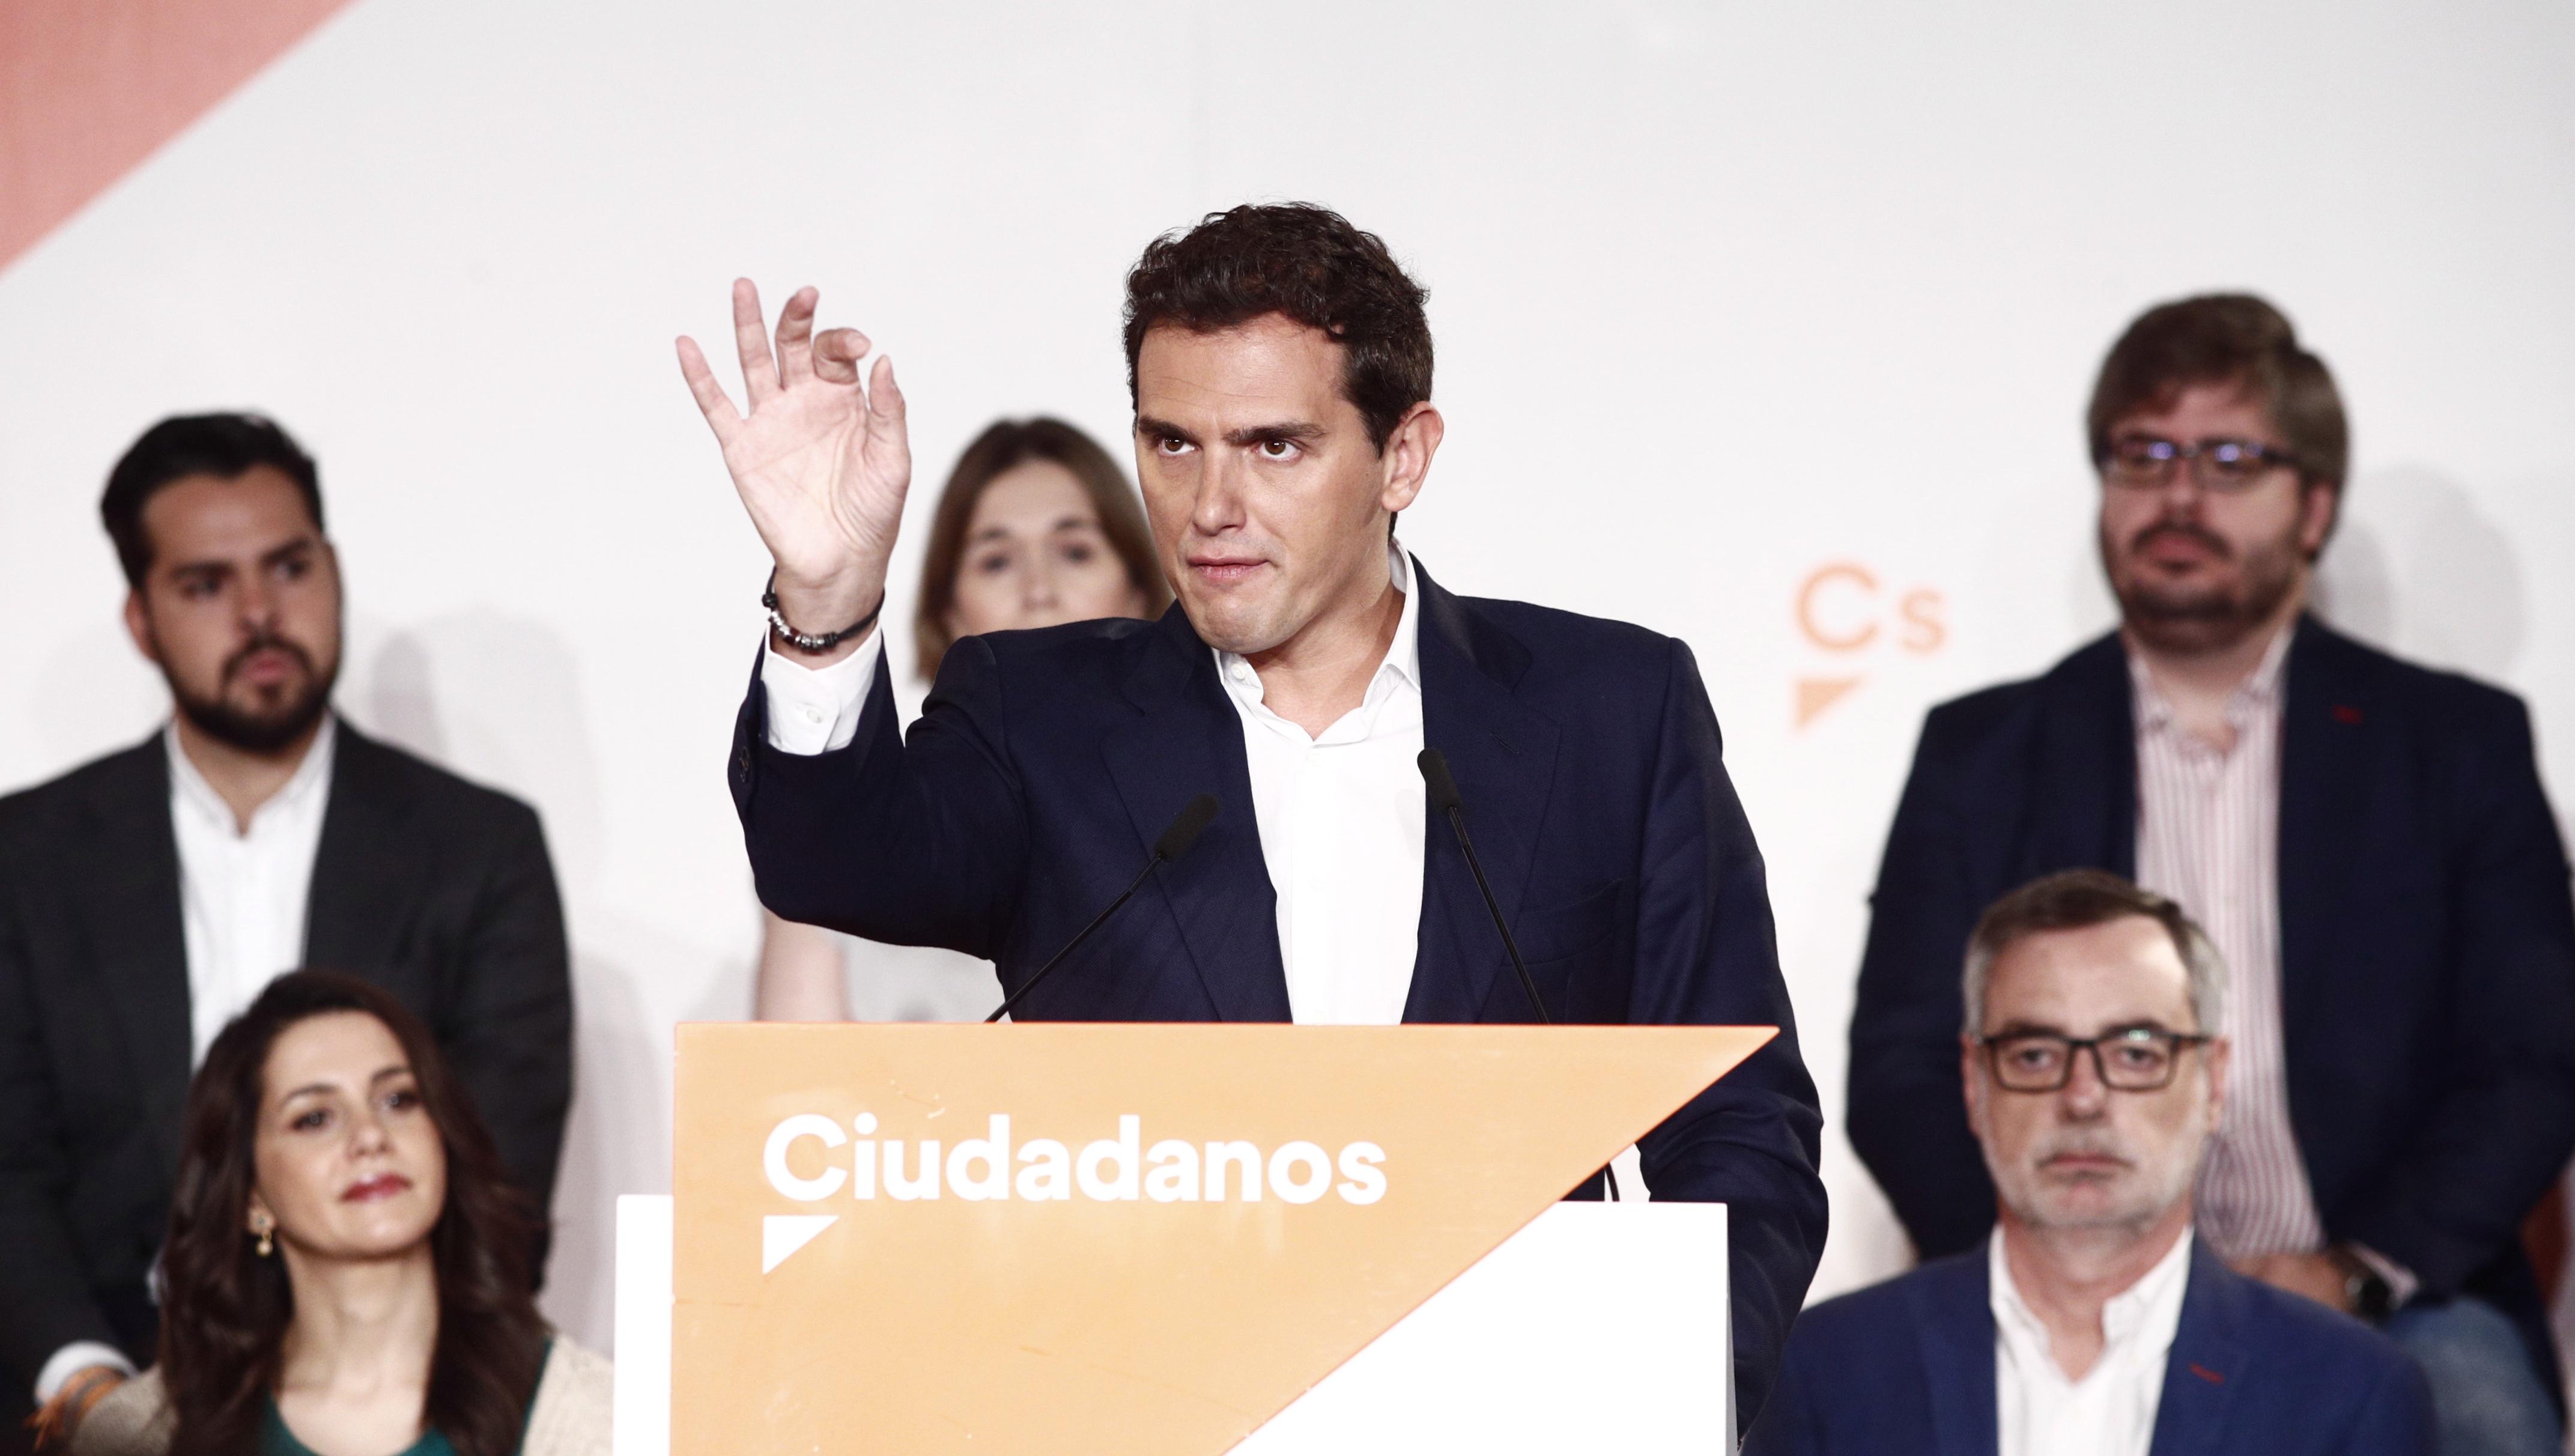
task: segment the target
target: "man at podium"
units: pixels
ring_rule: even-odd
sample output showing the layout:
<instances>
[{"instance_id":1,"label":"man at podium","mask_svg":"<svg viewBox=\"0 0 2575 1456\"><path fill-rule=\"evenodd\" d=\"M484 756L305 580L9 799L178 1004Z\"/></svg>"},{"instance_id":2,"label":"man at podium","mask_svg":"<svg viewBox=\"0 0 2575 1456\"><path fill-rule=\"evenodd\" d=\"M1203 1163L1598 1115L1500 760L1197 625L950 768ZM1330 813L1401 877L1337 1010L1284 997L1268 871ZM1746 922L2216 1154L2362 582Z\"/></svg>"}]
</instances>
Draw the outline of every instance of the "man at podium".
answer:
<instances>
[{"instance_id":1,"label":"man at podium","mask_svg":"<svg viewBox=\"0 0 2575 1456\"><path fill-rule=\"evenodd\" d=\"M774 564L770 634L737 726L729 775L764 903L782 915L884 941L943 945L994 961L1020 1017L1083 1020L1763 1024L1781 1034L1639 1142L1653 1196L1728 1203L1738 1421L1757 1414L1825 1236L1815 1092L1797 1052L1757 847L1721 761L1719 728L1687 648L1641 628L1443 592L1393 538L1394 518L1417 498L1442 437L1423 296L1378 240L1325 209L1241 206L1151 245L1129 276L1125 331L1139 473L1160 561L1179 600L1158 622L1104 621L957 642L908 740L901 731L876 627L910 473L904 402L890 363L853 329L817 331L814 290L790 298L771 333L747 280L732 299L748 409L736 409L693 341L679 341L680 363Z\"/></svg>"}]
</instances>

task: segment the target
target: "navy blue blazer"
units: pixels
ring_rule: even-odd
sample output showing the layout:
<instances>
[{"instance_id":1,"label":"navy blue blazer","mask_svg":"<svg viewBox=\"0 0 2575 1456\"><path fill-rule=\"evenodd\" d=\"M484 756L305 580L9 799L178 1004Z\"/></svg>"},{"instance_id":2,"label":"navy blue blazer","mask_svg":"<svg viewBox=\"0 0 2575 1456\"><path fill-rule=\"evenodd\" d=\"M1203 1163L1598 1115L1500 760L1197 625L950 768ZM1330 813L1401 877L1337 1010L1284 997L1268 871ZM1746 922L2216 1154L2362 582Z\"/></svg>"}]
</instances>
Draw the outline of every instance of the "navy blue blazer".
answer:
<instances>
[{"instance_id":1,"label":"navy blue blazer","mask_svg":"<svg viewBox=\"0 0 2575 1456\"><path fill-rule=\"evenodd\" d=\"M2286 665L2278 865L2285 1065L2290 1119L2329 1238L2362 1243L2411 1268L2432 1297L2471 1291L2516 1316L2552 1391L2559 1387L2536 1286L2516 1235L2521 1221L2575 1151L2575 919L2566 854L2538 777L2526 710L2517 698L2461 677L2413 667L2306 620L2298 623ZM1930 713L1885 850L1850 1032L1849 1135L1926 1258L1972 1246L1993 1223L1994 1193L1965 1119L1958 1067L1961 950L1983 905L2043 872L2083 865L2134 874L2136 787L2129 667L2114 636L2086 646L2042 677L1973 694Z\"/></svg>"},{"instance_id":2,"label":"navy blue blazer","mask_svg":"<svg viewBox=\"0 0 2575 1456\"><path fill-rule=\"evenodd\" d=\"M905 740L882 660L854 741L842 750L801 757L766 744L765 696L756 677L738 722L730 774L763 902L783 916L896 943L939 944L996 961L1004 988L1016 987L1124 887L1181 805L1205 791L1222 805L1208 831L1028 998L1025 1019L1288 1021L1290 1010L1239 720L1208 649L1177 606L1157 622L1106 621L962 640L947 653L924 713ZM1756 1411L1822 1247L1827 1211L1817 1168L1820 1115L1778 966L1762 861L1722 762L1718 725L1683 644L1636 628L1515 603L1454 598L1416 570L1425 742L1447 756L1483 866L1551 1015L1561 1022L1778 1025L1779 1036L1641 1140L1642 1171L1655 1197L1728 1202L1738 1406ZM1449 829L1425 804L1423 895L1406 1022L1535 1021Z\"/></svg>"},{"instance_id":3,"label":"navy blue blazer","mask_svg":"<svg viewBox=\"0 0 2575 1456\"><path fill-rule=\"evenodd\" d=\"M2150 1456L2428 1456L2435 1450L2430 1398L2421 1372L2396 1345L2357 1321L2233 1273L2201 1244L2194 1247L2150 1445ZM1998 1448L1995 1346L1986 1250L1979 1247L1805 1311L1789 1341L1777 1391L1743 1448L1748 1456L1991 1456Z\"/></svg>"}]
</instances>

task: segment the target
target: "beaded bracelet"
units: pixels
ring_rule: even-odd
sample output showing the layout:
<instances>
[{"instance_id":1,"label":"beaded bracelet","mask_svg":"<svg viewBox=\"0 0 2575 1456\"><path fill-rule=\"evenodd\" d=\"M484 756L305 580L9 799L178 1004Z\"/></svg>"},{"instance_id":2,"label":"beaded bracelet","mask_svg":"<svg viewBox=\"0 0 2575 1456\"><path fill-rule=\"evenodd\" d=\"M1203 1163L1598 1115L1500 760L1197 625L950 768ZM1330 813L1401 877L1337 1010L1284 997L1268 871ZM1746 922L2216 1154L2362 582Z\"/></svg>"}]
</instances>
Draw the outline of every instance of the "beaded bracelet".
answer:
<instances>
[{"instance_id":1,"label":"beaded bracelet","mask_svg":"<svg viewBox=\"0 0 2575 1456\"><path fill-rule=\"evenodd\" d=\"M775 590L775 568L761 598L761 605L768 610L772 630L785 642L802 652L815 655L826 652L843 642L862 636L874 626L881 614L886 601L882 594L876 607L853 625L841 631L821 636L802 634L788 624L781 613Z\"/></svg>"}]
</instances>

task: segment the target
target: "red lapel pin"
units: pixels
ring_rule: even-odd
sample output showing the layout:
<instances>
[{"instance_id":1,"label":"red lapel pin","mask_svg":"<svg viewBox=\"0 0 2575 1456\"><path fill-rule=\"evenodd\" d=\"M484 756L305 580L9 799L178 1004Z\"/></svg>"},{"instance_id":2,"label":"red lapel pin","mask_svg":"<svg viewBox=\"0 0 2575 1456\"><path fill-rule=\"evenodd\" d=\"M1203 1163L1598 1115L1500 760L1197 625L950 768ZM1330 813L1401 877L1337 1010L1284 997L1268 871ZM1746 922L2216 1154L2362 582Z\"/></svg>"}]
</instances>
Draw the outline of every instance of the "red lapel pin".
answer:
<instances>
[{"instance_id":1,"label":"red lapel pin","mask_svg":"<svg viewBox=\"0 0 2575 1456\"><path fill-rule=\"evenodd\" d=\"M2349 726L2357 726L2363 722L2364 716L2359 708L2349 705L2338 705L2332 706L2331 715L2336 722Z\"/></svg>"},{"instance_id":2,"label":"red lapel pin","mask_svg":"<svg viewBox=\"0 0 2575 1456\"><path fill-rule=\"evenodd\" d=\"M2193 1361L2187 1367L2191 1373L2214 1385L2224 1385L2225 1376Z\"/></svg>"}]
</instances>

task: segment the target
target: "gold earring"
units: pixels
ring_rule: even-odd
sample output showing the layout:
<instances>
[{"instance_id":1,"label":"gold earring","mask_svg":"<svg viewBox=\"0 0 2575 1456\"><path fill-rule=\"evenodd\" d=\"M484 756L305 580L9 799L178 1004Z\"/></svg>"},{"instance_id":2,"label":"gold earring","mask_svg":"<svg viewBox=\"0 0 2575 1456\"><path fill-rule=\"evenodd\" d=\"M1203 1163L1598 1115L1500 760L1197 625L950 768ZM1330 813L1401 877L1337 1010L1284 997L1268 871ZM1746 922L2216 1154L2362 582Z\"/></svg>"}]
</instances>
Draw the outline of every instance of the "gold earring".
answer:
<instances>
[{"instance_id":1,"label":"gold earring","mask_svg":"<svg viewBox=\"0 0 2575 1456\"><path fill-rule=\"evenodd\" d=\"M272 1256L274 1252L273 1232L274 1225L264 1220L258 1231L258 1240L256 1246L256 1254L263 1259Z\"/></svg>"}]
</instances>

